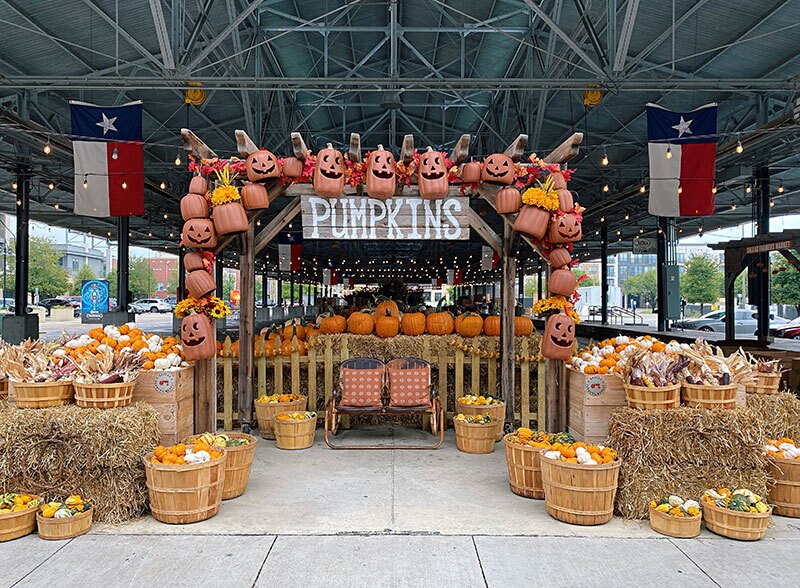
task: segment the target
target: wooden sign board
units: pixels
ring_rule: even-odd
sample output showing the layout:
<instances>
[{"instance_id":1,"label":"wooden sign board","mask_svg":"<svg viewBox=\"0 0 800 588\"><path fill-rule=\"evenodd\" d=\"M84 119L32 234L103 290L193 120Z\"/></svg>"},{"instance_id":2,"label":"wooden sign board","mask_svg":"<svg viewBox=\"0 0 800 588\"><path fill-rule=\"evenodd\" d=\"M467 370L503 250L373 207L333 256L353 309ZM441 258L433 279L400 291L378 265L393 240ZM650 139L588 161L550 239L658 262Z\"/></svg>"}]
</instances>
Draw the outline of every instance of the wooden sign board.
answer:
<instances>
[{"instance_id":1,"label":"wooden sign board","mask_svg":"<svg viewBox=\"0 0 800 588\"><path fill-rule=\"evenodd\" d=\"M332 239L361 240L366 239L389 240L469 240L469 197L449 197L439 200L426 200L416 197L396 197L384 200L360 196L349 196L333 199L304 195L301 201L303 232L304 239Z\"/></svg>"},{"instance_id":2,"label":"wooden sign board","mask_svg":"<svg viewBox=\"0 0 800 588\"><path fill-rule=\"evenodd\" d=\"M759 245L750 246L745 249L747 254L771 252L771 251L786 250L794 248L794 242L791 240L784 240L786 241L781 241Z\"/></svg>"}]
</instances>

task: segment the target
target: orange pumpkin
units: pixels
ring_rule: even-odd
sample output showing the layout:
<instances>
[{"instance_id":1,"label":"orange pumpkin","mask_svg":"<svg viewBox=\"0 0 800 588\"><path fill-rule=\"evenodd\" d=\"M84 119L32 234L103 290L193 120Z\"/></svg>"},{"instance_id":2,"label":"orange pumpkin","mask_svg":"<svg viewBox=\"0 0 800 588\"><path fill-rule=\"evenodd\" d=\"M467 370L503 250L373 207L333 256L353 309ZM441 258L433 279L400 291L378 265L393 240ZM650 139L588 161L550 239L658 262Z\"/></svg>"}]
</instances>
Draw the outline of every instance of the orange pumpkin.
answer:
<instances>
[{"instance_id":1,"label":"orange pumpkin","mask_svg":"<svg viewBox=\"0 0 800 588\"><path fill-rule=\"evenodd\" d=\"M446 166L445 154L434 150L429 146L426 151L421 155L419 160L418 175L418 184L420 196L424 199L431 200L443 198L448 195L449 185L448 170Z\"/></svg>"},{"instance_id":2,"label":"orange pumpkin","mask_svg":"<svg viewBox=\"0 0 800 588\"><path fill-rule=\"evenodd\" d=\"M549 221L550 223L550 214L547 210L531 205L526 205L521 207L521 209L515 220L513 227L515 231L525 234L535 239L542 239L547 232Z\"/></svg>"},{"instance_id":3,"label":"orange pumpkin","mask_svg":"<svg viewBox=\"0 0 800 588\"><path fill-rule=\"evenodd\" d=\"M564 314L554 314L547 319L544 332L542 339L541 350L543 356L549 358L563 361L568 359L572 354L575 337L575 324L573 319Z\"/></svg>"},{"instance_id":4,"label":"orange pumpkin","mask_svg":"<svg viewBox=\"0 0 800 588\"><path fill-rule=\"evenodd\" d=\"M297 340L297 345L296 347L291 339L283 341L281 345L281 355L286 356L290 356L296 349L301 357L307 355L308 350L306 342L302 340Z\"/></svg>"},{"instance_id":5,"label":"orange pumpkin","mask_svg":"<svg viewBox=\"0 0 800 588\"><path fill-rule=\"evenodd\" d=\"M401 326L403 334L413 336L418 336L425 333L426 325L426 316L422 311L422 307L417 307L409 312L403 314L401 321Z\"/></svg>"},{"instance_id":6,"label":"orange pumpkin","mask_svg":"<svg viewBox=\"0 0 800 588\"><path fill-rule=\"evenodd\" d=\"M379 145L377 150L370 153L366 163L366 168L365 172L366 180L366 190L369 196L374 198L385 199L393 196L396 188L396 165L394 157L392 153L384 149L383 145Z\"/></svg>"},{"instance_id":7,"label":"orange pumpkin","mask_svg":"<svg viewBox=\"0 0 800 588\"><path fill-rule=\"evenodd\" d=\"M270 203L268 191L263 185L256 183L248 183L243 186L241 190L241 197L243 206L247 210L252 210L265 209L269 207Z\"/></svg>"},{"instance_id":8,"label":"orange pumpkin","mask_svg":"<svg viewBox=\"0 0 800 588\"><path fill-rule=\"evenodd\" d=\"M298 320L293 323L288 324L284 326L281 333L281 337L282 341L290 340L295 336L300 340L305 340L305 329L302 323Z\"/></svg>"},{"instance_id":9,"label":"orange pumpkin","mask_svg":"<svg viewBox=\"0 0 800 588\"><path fill-rule=\"evenodd\" d=\"M315 338L320 334L320 330L316 328L311 325L305 326L305 341L310 344L313 340Z\"/></svg>"},{"instance_id":10,"label":"orange pumpkin","mask_svg":"<svg viewBox=\"0 0 800 588\"><path fill-rule=\"evenodd\" d=\"M180 202L180 208L182 217L184 221L187 221L194 218L208 218L209 214L209 203L204 194L189 193L182 198Z\"/></svg>"},{"instance_id":11,"label":"orange pumpkin","mask_svg":"<svg viewBox=\"0 0 800 588\"><path fill-rule=\"evenodd\" d=\"M534 329L532 320L528 317L524 316L516 316L514 319L514 336L528 336L532 335Z\"/></svg>"},{"instance_id":12,"label":"orange pumpkin","mask_svg":"<svg viewBox=\"0 0 800 588\"><path fill-rule=\"evenodd\" d=\"M215 291L217 287L215 282L210 273L204 269L198 269L188 273L185 280L186 288L191 296L198 299L210 293Z\"/></svg>"},{"instance_id":13,"label":"orange pumpkin","mask_svg":"<svg viewBox=\"0 0 800 588\"><path fill-rule=\"evenodd\" d=\"M185 254L183 258L185 270L188 272L205 269L204 257L202 253L198 251L192 251Z\"/></svg>"},{"instance_id":14,"label":"orange pumpkin","mask_svg":"<svg viewBox=\"0 0 800 588\"><path fill-rule=\"evenodd\" d=\"M429 334L436 335L448 335L453 333L454 327L454 320L452 315L448 312L441 310L445 300L443 297L437 306L436 311L428 315L426 321L426 329Z\"/></svg>"},{"instance_id":15,"label":"orange pumpkin","mask_svg":"<svg viewBox=\"0 0 800 588\"><path fill-rule=\"evenodd\" d=\"M394 337L399 334L400 324L398 317L394 315L387 309L384 315L378 316L375 322L375 332L377 336L384 338Z\"/></svg>"},{"instance_id":16,"label":"orange pumpkin","mask_svg":"<svg viewBox=\"0 0 800 588\"><path fill-rule=\"evenodd\" d=\"M216 230L219 235L223 235L239 233L247 231L249 224L249 220L242 204L238 201L234 201L219 205L213 207L213 219Z\"/></svg>"},{"instance_id":17,"label":"orange pumpkin","mask_svg":"<svg viewBox=\"0 0 800 588\"><path fill-rule=\"evenodd\" d=\"M556 244L580 241L582 236L581 222L574 213L569 213L558 217L551 223L549 231L549 238L551 242Z\"/></svg>"},{"instance_id":18,"label":"orange pumpkin","mask_svg":"<svg viewBox=\"0 0 800 588\"><path fill-rule=\"evenodd\" d=\"M501 214L512 214L518 212L522 204L520 191L513 187L508 186L499 190L496 195L495 207L497 212Z\"/></svg>"},{"instance_id":19,"label":"orange pumpkin","mask_svg":"<svg viewBox=\"0 0 800 588\"><path fill-rule=\"evenodd\" d=\"M366 310L352 313L347 320L347 329L349 333L360 335L368 335L372 334L375 325L375 321L371 311L369 310Z\"/></svg>"},{"instance_id":20,"label":"orange pumpkin","mask_svg":"<svg viewBox=\"0 0 800 588\"><path fill-rule=\"evenodd\" d=\"M484 334L488 336L500 336L501 330L501 320L499 315L490 315L485 318L483 326Z\"/></svg>"},{"instance_id":21,"label":"orange pumpkin","mask_svg":"<svg viewBox=\"0 0 800 588\"><path fill-rule=\"evenodd\" d=\"M190 179L189 189L189 193L203 196L208 190L208 185L207 181L203 176L199 175L195 175Z\"/></svg>"},{"instance_id":22,"label":"orange pumpkin","mask_svg":"<svg viewBox=\"0 0 800 588\"><path fill-rule=\"evenodd\" d=\"M462 183L468 184L472 184L480 182L482 170L481 164L477 162L467 162L462 165L460 177Z\"/></svg>"},{"instance_id":23,"label":"orange pumpkin","mask_svg":"<svg viewBox=\"0 0 800 588\"><path fill-rule=\"evenodd\" d=\"M577 279L570 269L555 269L550 275L548 279L548 291L553 295L561 295L567 297L572 296L577 285Z\"/></svg>"},{"instance_id":24,"label":"orange pumpkin","mask_svg":"<svg viewBox=\"0 0 800 588\"><path fill-rule=\"evenodd\" d=\"M211 249L217 246L218 238L214 223L210 219L204 218L194 218L185 222L182 231L182 240L184 245L197 248Z\"/></svg>"},{"instance_id":25,"label":"orange pumpkin","mask_svg":"<svg viewBox=\"0 0 800 588\"><path fill-rule=\"evenodd\" d=\"M384 296L378 296L378 303L373 314L374 318L376 319L384 314L388 310L392 316L399 319L399 309L398 305L395 301L391 300Z\"/></svg>"},{"instance_id":26,"label":"orange pumpkin","mask_svg":"<svg viewBox=\"0 0 800 588\"><path fill-rule=\"evenodd\" d=\"M345 179L345 172L343 156L338 150L333 149L332 144L328 143L326 148L319 151L317 155L313 180L313 185L315 193L322 197L333 198L339 197L344 189Z\"/></svg>"},{"instance_id":27,"label":"orange pumpkin","mask_svg":"<svg viewBox=\"0 0 800 588\"><path fill-rule=\"evenodd\" d=\"M283 160L282 173L286 178L298 178L302 176L303 169L304 165L303 161L295 157L288 157Z\"/></svg>"},{"instance_id":28,"label":"orange pumpkin","mask_svg":"<svg viewBox=\"0 0 800 588\"><path fill-rule=\"evenodd\" d=\"M247 177L250 182L260 182L272 178L280 177L281 173L281 166L274 154L267 150L262 149L249 154L245 162L245 166Z\"/></svg>"},{"instance_id":29,"label":"orange pumpkin","mask_svg":"<svg viewBox=\"0 0 800 588\"><path fill-rule=\"evenodd\" d=\"M513 183L515 174L515 166L513 160L505 154L495 153L487 157L484 161L482 176L482 181L487 183L505 185L509 185Z\"/></svg>"},{"instance_id":30,"label":"orange pumpkin","mask_svg":"<svg viewBox=\"0 0 800 588\"><path fill-rule=\"evenodd\" d=\"M483 329L483 320L481 316L472 312L466 312L460 316L456 327L457 333L463 337L471 338L480 335Z\"/></svg>"},{"instance_id":31,"label":"orange pumpkin","mask_svg":"<svg viewBox=\"0 0 800 588\"><path fill-rule=\"evenodd\" d=\"M333 314L322 319L320 323L320 332L324 334L335 334L344 333L347 328L347 320L342 316Z\"/></svg>"}]
</instances>

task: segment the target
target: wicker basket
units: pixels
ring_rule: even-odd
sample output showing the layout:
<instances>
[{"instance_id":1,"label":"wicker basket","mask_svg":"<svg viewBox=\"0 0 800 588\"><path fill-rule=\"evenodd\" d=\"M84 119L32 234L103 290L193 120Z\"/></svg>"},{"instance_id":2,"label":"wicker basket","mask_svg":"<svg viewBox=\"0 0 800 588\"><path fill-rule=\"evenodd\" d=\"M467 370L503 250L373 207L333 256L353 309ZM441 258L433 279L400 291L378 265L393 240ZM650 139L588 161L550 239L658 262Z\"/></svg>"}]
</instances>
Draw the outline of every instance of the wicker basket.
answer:
<instances>
[{"instance_id":1,"label":"wicker basket","mask_svg":"<svg viewBox=\"0 0 800 588\"><path fill-rule=\"evenodd\" d=\"M710 503L703 503L703 518L708 530L719 535L738 540L748 541L759 540L763 538L771 522L772 505L767 513L745 513L722 508Z\"/></svg>"},{"instance_id":2,"label":"wicker basket","mask_svg":"<svg viewBox=\"0 0 800 588\"><path fill-rule=\"evenodd\" d=\"M33 532L36 526L36 515L39 507L31 507L15 512L0 515L0 542L10 541L29 534ZM40 497L32 495L35 500Z\"/></svg>"},{"instance_id":3,"label":"wicker basket","mask_svg":"<svg viewBox=\"0 0 800 588\"><path fill-rule=\"evenodd\" d=\"M313 446L317 422L317 415L312 418L299 420L274 420L273 425L276 442L276 447L280 449L293 450L307 449Z\"/></svg>"},{"instance_id":4,"label":"wicker basket","mask_svg":"<svg viewBox=\"0 0 800 588\"><path fill-rule=\"evenodd\" d=\"M471 454L485 454L494 452L496 443L495 437L496 425L493 421L484 424L468 423L454 419L454 425L456 440L456 445L459 451Z\"/></svg>"},{"instance_id":5,"label":"wicker basket","mask_svg":"<svg viewBox=\"0 0 800 588\"><path fill-rule=\"evenodd\" d=\"M650 525L653 530L664 535L675 538L692 538L698 536L701 530L702 515L698 515L690 517L683 517L673 516L659 511L654 508L650 507L649 512Z\"/></svg>"},{"instance_id":6,"label":"wicker basket","mask_svg":"<svg viewBox=\"0 0 800 588\"><path fill-rule=\"evenodd\" d=\"M88 532L92 525L92 517L94 508L89 508L88 510L70 517L62 518L44 518L37 511L36 520L38 528L38 533L41 538L47 540L61 540L73 538Z\"/></svg>"},{"instance_id":7,"label":"wicker basket","mask_svg":"<svg viewBox=\"0 0 800 588\"><path fill-rule=\"evenodd\" d=\"M254 436L243 433L230 432L224 434L231 438L248 439L249 443L245 445L226 447L227 453L222 499L227 500L241 496L246 490L253 463L257 440Z\"/></svg>"},{"instance_id":8,"label":"wicker basket","mask_svg":"<svg viewBox=\"0 0 800 588\"><path fill-rule=\"evenodd\" d=\"M302 397L300 400L282 403L265 403L255 402L256 413L262 438L272 440L276 439L273 429L273 421L276 415L283 412L300 412L306 410L307 397Z\"/></svg>"},{"instance_id":9,"label":"wicker basket","mask_svg":"<svg viewBox=\"0 0 800 588\"><path fill-rule=\"evenodd\" d=\"M495 423L495 440L500 441L503 437L503 432L505 420L506 404L504 400L498 404L490 405L468 405L461 403L456 403L457 412L469 416L474 416L484 414L488 415Z\"/></svg>"},{"instance_id":10,"label":"wicker basket","mask_svg":"<svg viewBox=\"0 0 800 588\"><path fill-rule=\"evenodd\" d=\"M225 448L215 448L224 454L221 458L200 464L174 465L154 464L152 451L143 458L145 469L151 512L156 520L170 524L187 524L209 519L219 511L222 498L224 484L227 452Z\"/></svg>"},{"instance_id":11,"label":"wicker basket","mask_svg":"<svg viewBox=\"0 0 800 588\"><path fill-rule=\"evenodd\" d=\"M11 382L13 389L17 408L44 408L73 403L73 387L72 382L51 382L33 383Z\"/></svg>"},{"instance_id":12,"label":"wicker basket","mask_svg":"<svg viewBox=\"0 0 800 588\"><path fill-rule=\"evenodd\" d=\"M768 473L775 481L769 492L769 503L773 506L775 514L788 517L800 518L800 460L785 458L770 458L768 460Z\"/></svg>"},{"instance_id":13,"label":"wicker basket","mask_svg":"<svg viewBox=\"0 0 800 588\"><path fill-rule=\"evenodd\" d=\"M2 377L0 380L0 399L7 398L8 396L8 386L9 388L8 378Z\"/></svg>"},{"instance_id":14,"label":"wicker basket","mask_svg":"<svg viewBox=\"0 0 800 588\"><path fill-rule=\"evenodd\" d=\"M732 409L736 407L736 396L738 385L736 384L711 386L712 385L699 385L683 383L681 388L683 401L688 406L697 408L716 409L714 408L728 409Z\"/></svg>"},{"instance_id":15,"label":"wicker basket","mask_svg":"<svg viewBox=\"0 0 800 588\"><path fill-rule=\"evenodd\" d=\"M627 384L623 384L625 390L628 407L648 410L680 408L680 395L681 385L677 384L661 387L646 387Z\"/></svg>"},{"instance_id":16,"label":"wicker basket","mask_svg":"<svg viewBox=\"0 0 800 588\"><path fill-rule=\"evenodd\" d=\"M618 478L621 461L618 459L609 464L587 466L548 458L543 455L545 450L541 450L542 479L547 511L553 518L567 523L581 525L595 525L607 523L613 517L614 501L618 484Z\"/></svg>"},{"instance_id":17,"label":"wicker basket","mask_svg":"<svg viewBox=\"0 0 800 588\"><path fill-rule=\"evenodd\" d=\"M504 443L508 470L509 484L511 491L516 494L527 498L544 499L544 492L542 484L540 453L540 449L526 445L509 442L510 433L504 437Z\"/></svg>"},{"instance_id":18,"label":"wicker basket","mask_svg":"<svg viewBox=\"0 0 800 588\"><path fill-rule=\"evenodd\" d=\"M132 401L136 380L130 382L126 382L103 384L98 383L94 384L82 384L78 382L73 382L75 402L80 408L91 408L106 409L111 408L126 407L130 405Z\"/></svg>"},{"instance_id":19,"label":"wicker basket","mask_svg":"<svg viewBox=\"0 0 800 588\"><path fill-rule=\"evenodd\" d=\"M781 373L769 373L755 372L756 383L745 386L746 393L759 394L775 394L779 391L782 376Z\"/></svg>"}]
</instances>

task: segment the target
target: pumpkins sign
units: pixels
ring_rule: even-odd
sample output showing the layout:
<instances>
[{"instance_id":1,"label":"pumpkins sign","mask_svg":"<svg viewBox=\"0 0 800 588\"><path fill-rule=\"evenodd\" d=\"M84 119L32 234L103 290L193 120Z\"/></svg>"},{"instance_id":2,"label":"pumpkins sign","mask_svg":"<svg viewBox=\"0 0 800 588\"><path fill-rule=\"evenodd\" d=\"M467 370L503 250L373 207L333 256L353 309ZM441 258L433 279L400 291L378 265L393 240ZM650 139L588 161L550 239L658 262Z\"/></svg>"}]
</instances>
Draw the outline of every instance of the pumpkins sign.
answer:
<instances>
[{"instance_id":1,"label":"pumpkins sign","mask_svg":"<svg viewBox=\"0 0 800 588\"><path fill-rule=\"evenodd\" d=\"M333 149L332 144L329 143L325 149L320 150L317 155L313 180L313 185L315 193L322 197L333 198L339 197L344 189L345 179L345 174L344 159L342 153L337 150Z\"/></svg>"},{"instance_id":2,"label":"pumpkins sign","mask_svg":"<svg viewBox=\"0 0 800 588\"><path fill-rule=\"evenodd\" d=\"M448 194L449 188L449 182L447 165L445 155L428 147L427 151L422 154L419 159L418 174L418 184L420 196L424 199L431 200L444 198Z\"/></svg>"},{"instance_id":3,"label":"pumpkins sign","mask_svg":"<svg viewBox=\"0 0 800 588\"><path fill-rule=\"evenodd\" d=\"M377 150L370 153L366 165L366 190L370 197L384 199L389 198L394 195L396 187L396 165L394 157L391 152L384 150L383 146L379 145Z\"/></svg>"}]
</instances>

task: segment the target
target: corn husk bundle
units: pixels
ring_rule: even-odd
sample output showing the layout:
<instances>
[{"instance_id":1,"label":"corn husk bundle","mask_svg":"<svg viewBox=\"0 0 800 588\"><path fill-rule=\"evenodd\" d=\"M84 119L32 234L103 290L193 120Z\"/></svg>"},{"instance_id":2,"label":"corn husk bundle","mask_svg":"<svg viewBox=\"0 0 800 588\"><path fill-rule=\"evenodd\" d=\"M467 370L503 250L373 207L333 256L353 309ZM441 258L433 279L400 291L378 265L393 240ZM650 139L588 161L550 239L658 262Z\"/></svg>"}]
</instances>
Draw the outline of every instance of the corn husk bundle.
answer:
<instances>
[{"instance_id":1,"label":"corn husk bundle","mask_svg":"<svg viewBox=\"0 0 800 588\"><path fill-rule=\"evenodd\" d=\"M739 351L747 360L753 372L763 373L780 374L787 370L782 369L781 359L775 359L769 360L756 357L753 355L744 351L740 347Z\"/></svg>"},{"instance_id":2,"label":"corn husk bundle","mask_svg":"<svg viewBox=\"0 0 800 588\"><path fill-rule=\"evenodd\" d=\"M637 349L636 351L621 358L617 365L619 370L618 374L625 383L637 386L658 387L673 385L679 382L681 371L688 365L689 360L679 355L669 354L662 352L653 352L646 349Z\"/></svg>"},{"instance_id":3,"label":"corn husk bundle","mask_svg":"<svg viewBox=\"0 0 800 588\"><path fill-rule=\"evenodd\" d=\"M659 411L645 411L627 408L616 409L611 415L607 444L616 448L622 461L615 508L617 513L628 518L643 518L647 516L648 503L653 496L679 495L694 499L701 497L705 489L725 484L738 488L745 487L764 495L767 489L767 475L764 467L763 446L765 432L763 422L751 407L726 410L709 410L690 408L681 408Z\"/></svg>"},{"instance_id":4,"label":"corn husk bundle","mask_svg":"<svg viewBox=\"0 0 800 588\"><path fill-rule=\"evenodd\" d=\"M681 377L689 384L718 386L716 385L746 384L753 380L753 369L745 353L740 349L730 355L726 356L721 348L713 346L702 338L698 338L692 345L681 345L681 355L688 360L688 364L681 372Z\"/></svg>"},{"instance_id":5,"label":"corn husk bundle","mask_svg":"<svg viewBox=\"0 0 800 588\"><path fill-rule=\"evenodd\" d=\"M159 442L159 413L147 403L136 403L129 407L100 410L88 410L72 405L33 410L18 410L0 406L0 491L11 491L22 488L40 495L46 501L64 501L72 493L91 498L96 508L94 519L101 522L120 523L142 515L148 502L142 458Z\"/></svg>"},{"instance_id":6,"label":"corn husk bundle","mask_svg":"<svg viewBox=\"0 0 800 588\"><path fill-rule=\"evenodd\" d=\"M4 343L0 349L0 373L5 373L12 381L30 383L54 381L67 381L73 379L74 365L59 365L54 361L53 352L61 346L61 341L45 342L37 340L26 340L18 345L12 345Z\"/></svg>"},{"instance_id":7,"label":"corn husk bundle","mask_svg":"<svg viewBox=\"0 0 800 588\"><path fill-rule=\"evenodd\" d=\"M117 355L110 349L106 349L96 354L87 354L76 359L69 356L69 361L76 369L75 381L82 384L106 384L128 382L135 381L143 367L145 359L143 355L132 352L124 352Z\"/></svg>"}]
</instances>

